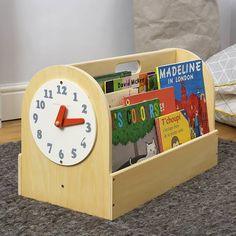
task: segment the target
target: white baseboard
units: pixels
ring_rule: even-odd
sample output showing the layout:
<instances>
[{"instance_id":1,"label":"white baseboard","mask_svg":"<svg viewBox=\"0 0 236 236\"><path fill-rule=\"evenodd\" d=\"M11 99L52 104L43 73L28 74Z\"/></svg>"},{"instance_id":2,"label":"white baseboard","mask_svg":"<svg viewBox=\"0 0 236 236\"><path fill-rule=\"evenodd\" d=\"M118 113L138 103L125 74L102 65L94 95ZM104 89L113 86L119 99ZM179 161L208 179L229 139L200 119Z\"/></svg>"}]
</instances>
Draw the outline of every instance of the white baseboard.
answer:
<instances>
[{"instance_id":1,"label":"white baseboard","mask_svg":"<svg viewBox=\"0 0 236 236\"><path fill-rule=\"evenodd\" d=\"M0 90L0 128L1 126L1 120L4 121L10 120L17 119L21 118L21 114L23 98L24 92L27 86L27 83L22 83L20 84L1 85Z\"/></svg>"}]
</instances>

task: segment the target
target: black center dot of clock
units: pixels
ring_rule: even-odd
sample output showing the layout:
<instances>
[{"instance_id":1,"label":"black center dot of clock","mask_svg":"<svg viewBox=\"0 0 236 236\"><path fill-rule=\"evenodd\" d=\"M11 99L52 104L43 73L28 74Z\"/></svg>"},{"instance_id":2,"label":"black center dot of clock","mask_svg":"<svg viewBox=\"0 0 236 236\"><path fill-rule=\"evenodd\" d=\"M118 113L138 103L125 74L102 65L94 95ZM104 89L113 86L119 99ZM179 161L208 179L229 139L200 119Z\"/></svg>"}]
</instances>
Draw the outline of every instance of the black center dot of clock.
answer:
<instances>
[{"instance_id":1,"label":"black center dot of clock","mask_svg":"<svg viewBox=\"0 0 236 236\"><path fill-rule=\"evenodd\" d=\"M63 81L60 81L60 84L63 84Z\"/></svg>"}]
</instances>

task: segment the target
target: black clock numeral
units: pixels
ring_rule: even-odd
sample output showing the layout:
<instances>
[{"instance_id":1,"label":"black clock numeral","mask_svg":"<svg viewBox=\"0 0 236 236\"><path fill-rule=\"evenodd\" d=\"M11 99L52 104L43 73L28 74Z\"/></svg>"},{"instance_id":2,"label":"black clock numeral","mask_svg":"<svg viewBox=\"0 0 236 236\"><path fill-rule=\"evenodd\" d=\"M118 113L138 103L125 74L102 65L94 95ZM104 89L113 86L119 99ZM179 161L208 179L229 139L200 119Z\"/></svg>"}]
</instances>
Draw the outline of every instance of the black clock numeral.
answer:
<instances>
[{"instance_id":1,"label":"black clock numeral","mask_svg":"<svg viewBox=\"0 0 236 236\"><path fill-rule=\"evenodd\" d=\"M46 98L53 99L52 92L52 90L50 90L44 89L44 98Z\"/></svg>"},{"instance_id":2,"label":"black clock numeral","mask_svg":"<svg viewBox=\"0 0 236 236\"><path fill-rule=\"evenodd\" d=\"M51 153L52 147L52 143L47 143L47 147L49 147L49 151L47 152Z\"/></svg>"},{"instance_id":3,"label":"black clock numeral","mask_svg":"<svg viewBox=\"0 0 236 236\"><path fill-rule=\"evenodd\" d=\"M36 113L33 114L34 123L37 123L38 119L38 114Z\"/></svg>"},{"instance_id":4,"label":"black clock numeral","mask_svg":"<svg viewBox=\"0 0 236 236\"><path fill-rule=\"evenodd\" d=\"M72 158L76 158L77 156L77 152L76 154L77 150L78 149L72 148L71 155L72 153Z\"/></svg>"},{"instance_id":5,"label":"black clock numeral","mask_svg":"<svg viewBox=\"0 0 236 236\"><path fill-rule=\"evenodd\" d=\"M76 102L78 101L77 93L75 91L73 94L73 101L77 101Z\"/></svg>"},{"instance_id":6,"label":"black clock numeral","mask_svg":"<svg viewBox=\"0 0 236 236\"><path fill-rule=\"evenodd\" d=\"M86 146L85 137L84 137L81 142L81 146L84 148L86 148Z\"/></svg>"},{"instance_id":7,"label":"black clock numeral","mask_svg":"<svg viewBox=\"0 0 236 236\"><path fill-rule=\"evenodd\" d=\"M64 158L64 154L62 150L62 148L59 152L59 158L62 159Z\"/></svg>"},{"instance_id":8,"label":"black clock numeral","mask_svg":"<svg viewBox=\"0 0 236 236\"><path fill-rule=\"evenodd\" d=\"M36 108L39 109L44 109L45 107L45 102L43 100L39 101L41 100L36 100Z\"/></svg>"},{"instance_id":9,"label":"black clock numeral","mask_svg":"<svg viewBox=\"0 0 236 236\"><path fill-rule=\"evenodd\" d=\"M65 86L58 85L57 88L57 94L67 95L67 87Z\"/></svg>"},{"instance_id":10,"label":"black clock numeral","mask_svg":"<svg viewBox=\"0 0 236 236\"><path fill-rule=\"evenodd\" d=\"M91 125L88 121L86 124L86 132L89 133L91 132Z\"/></svg>"},{"instance_id":11,"label":"black clock numeral","mask_svg":"<svg viewBox=\"0 0 236 236\"><path fill-rule=\"evenodd\" d=\"M82 113L87 114L87 105L85 104L83 104L82 107L83 108Z\"/></svg>"},{"instance_id":12,"label":"black clock numeral","mask_svg":"<svg viewBox=\"0 0 236 236\"><path fill-rule=\"evenodd\" d=\"M37 138L40 139L42 138L42 130L37 130Z\"/></svg>"}]
</instances>

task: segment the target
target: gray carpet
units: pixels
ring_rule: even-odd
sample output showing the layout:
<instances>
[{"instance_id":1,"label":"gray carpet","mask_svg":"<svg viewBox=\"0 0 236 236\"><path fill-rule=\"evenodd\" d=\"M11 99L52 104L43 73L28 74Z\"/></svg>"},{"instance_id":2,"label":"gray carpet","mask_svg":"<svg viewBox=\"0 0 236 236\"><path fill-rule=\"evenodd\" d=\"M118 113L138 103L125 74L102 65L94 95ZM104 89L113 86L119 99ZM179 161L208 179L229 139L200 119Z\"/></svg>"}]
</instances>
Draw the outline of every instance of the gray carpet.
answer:
<instances>
[{"instance_id":1,"label":"gray carpet","mask_svg":"<svg viewBox=\"0 0 236 236\"><path fill-rule=\"evenodd\" d=\"M182 235L236 235L236 143L222 140L219 143L219 162L218 166L203 174L189 181L136 209L112 222L62 208L17 196L17 156L20 151L20 143L12 143L0 146L0 235Z\"/></svg>"}]
</instances>

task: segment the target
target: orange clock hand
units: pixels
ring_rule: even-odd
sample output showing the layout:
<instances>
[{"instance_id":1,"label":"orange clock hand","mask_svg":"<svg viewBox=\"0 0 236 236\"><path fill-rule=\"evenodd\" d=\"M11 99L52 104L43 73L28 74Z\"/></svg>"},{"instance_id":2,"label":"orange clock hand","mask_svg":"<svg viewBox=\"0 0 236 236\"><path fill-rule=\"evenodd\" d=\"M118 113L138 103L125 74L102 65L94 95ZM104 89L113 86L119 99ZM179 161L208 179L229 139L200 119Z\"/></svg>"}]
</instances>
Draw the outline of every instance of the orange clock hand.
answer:
<instances>
[{"instance_id":1,"label":"orange clock hand","mask_svg":"<svg viewBox=\"0 0 236 236\"><path fill-rule=\"evenodd\" d=\"M61 105L59 109L58 114L56 118L55 123L54 123L56 127L60 128L63 127L63 120L64 120L67 109L66 106L62 105Z\"/></svg>"},{"instance_id":2,"label":"orange clock hand","mask_svg":"<svg viewBox=\"0 0 236 236\"><path fill-rule=\"evenodd\" d=\"M83 123L85 123L85 119L83 118L66 118L65 120L64 118L63 127L65 127L75 125L85 124Z\"/></svg>"}]
</instances>

